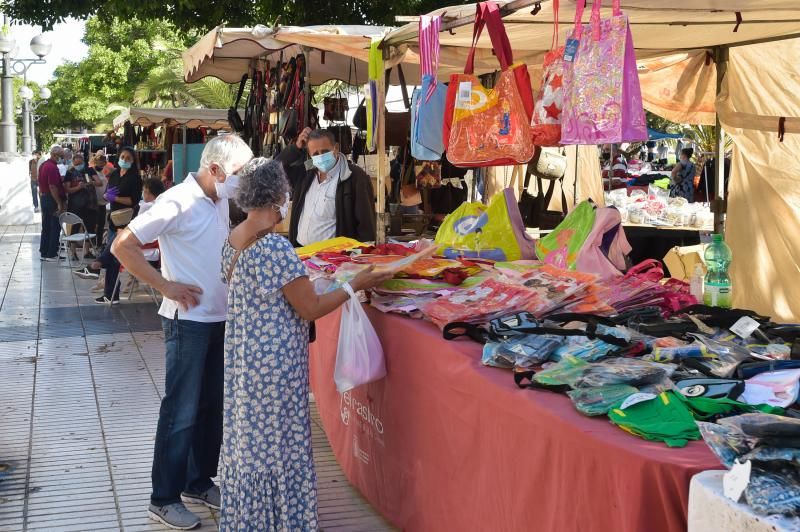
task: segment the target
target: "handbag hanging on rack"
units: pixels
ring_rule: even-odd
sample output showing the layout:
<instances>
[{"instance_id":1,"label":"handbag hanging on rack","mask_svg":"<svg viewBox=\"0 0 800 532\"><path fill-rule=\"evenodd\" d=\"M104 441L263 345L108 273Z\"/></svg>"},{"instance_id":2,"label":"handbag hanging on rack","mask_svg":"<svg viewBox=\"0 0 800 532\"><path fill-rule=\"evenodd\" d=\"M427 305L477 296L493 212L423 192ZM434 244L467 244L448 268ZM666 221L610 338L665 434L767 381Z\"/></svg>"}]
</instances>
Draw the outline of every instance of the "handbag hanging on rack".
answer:
<instances>
[{"instance_id":1,"label":"handbag hanging on rack","mask_svg":"<svg viewBox=\"0 0 800 532\"><path fill-rule=\"evenodd\" d=\"M241 133L244 129L244 124L240 115L239 116L238 108L248 79L248 75L246 72L242 77L240 83L236 100L234 106L230 107L228 111L228 123L233 131Z\"/></svg>"},{"instance_id":2,"label":"handbag hanging on rack","mask_svg":"<svg viewBox=\"0 0 800 532\"><path fill-rule=\"evenodd\" d=\"M452 74L448 89L443 134L448 136L445 140L448 159L455 165L465 167L485 167L528 163L535 150L530 137L530 125L531 115L527 110L526 102L530 103L532 113L532 92L526 66L522 64L512 65L513 59L511 48L498 7L492 2L481 2L477 7L472 44L463 74ZM487 90L474 75L474 58L478 42L484 25L488 30L494 50L502 68L495 87ZM521 68L525 73L515 74ZM520 82L520 78L527 78L526 82Z\"/></svg>"},{"instance_id":3,"label":"handbag hanging on rack","mask_svg":"<svg viewBox=\"0 0 800 532\"><path fill-rule=\"evenodd\" d=\"M601 0L594 0L589 26L584 27L581 22L584 6L584 2L577 2L574 29L570 36L565 57L564 91L561 138L561 144L607 144L648 140L648 135L639 82L634 48L627 17L620 11L620 0L613 0L613 13L611 19L600 19Z\"/></svg>"},{"instance_id":4,"label":"handbag hanging on rack","mask_svg":"<svg viewBox=\"0 0 800 532\"><path fill-rule=\"evenodd\" d=\"M563 180L566 170L566 157L559 153L537 147L537 152L533 159L528 165L524 181L524 186L519 206L526 227L537 227L542 230L551 230L558 226L567 214L567 205ZM561 193L562 211L550 211L549 208L557 180L559 182ZM537 178L537 196L532 196L528 190L532 176ZM544 190L544 180L549 182L547 191Z\"/></svg>"},{"instance_id":5,"label":"handbag hanging on rack","mask_svg":"<svg viewBox=\"0 0 800 532\"><path fill-rule=\"evenodd\" d=\"M553 40L551 50L544 55L542 85L535 101L531 125L532 142L538 146L560 146L561 134L561 125L564 91L564 47L559 45L559 20L559 0L553 0L554 24Z\"/></svg>"},{"instance_id":6,"label":"handbag hanging on rack","mask_svg":"<svg viewBox=\"0 0 800 532\"><path fill-rule=\"evenodd\" d=\"M447 88L444 84L437 81L437 76L439 60L439 33L441 25L441 16L421 16L419 22L420 44L420 58L422 77L422 86L413 91L411 114L411 153L417 159L423 161L437 161L441 159L444 149L441 132L443 127L444 112L447 96Z\"/></svg>"}]
</instances>

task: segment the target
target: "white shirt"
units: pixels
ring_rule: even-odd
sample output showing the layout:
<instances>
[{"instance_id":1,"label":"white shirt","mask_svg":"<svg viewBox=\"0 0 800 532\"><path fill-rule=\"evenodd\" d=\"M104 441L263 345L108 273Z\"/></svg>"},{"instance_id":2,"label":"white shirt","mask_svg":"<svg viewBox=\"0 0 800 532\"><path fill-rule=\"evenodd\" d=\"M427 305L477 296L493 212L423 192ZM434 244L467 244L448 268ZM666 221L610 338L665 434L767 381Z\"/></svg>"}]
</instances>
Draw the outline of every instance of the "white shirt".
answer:
<instances>
[{"instance_id":1,"label":"white shirt","mask_svg":"<svg viewBox=\"0 0 800 532\"><path fill-rule=\"evenodd\" d=\"M336 234L336 192L343 170L348 166L343 162L344 158L340 155L339 160L333 170L329 172L325 181L321 184L318 177L314 179L305 197L305 201L298 224L297 242L303 246L334 238Z\"/></svg>"},{"instance_id":2,"label":"white shirt","mask_svg":"<svg viewBox=\"0 0 800 532\"><path fill-rule=\"evenodd\" d=\"M161 253L162 274L165 279L199 287L203 292L199 297L199 304L185 312L175 301L164 298L158 314L172 320L177 315L179 319L207 323L226 321L227 311L227 288L221 278L221 260L223 246L229 234L229 209L227 200L213 201L207 197L196 181L194 174L190 174L184 181L161 194L149 209L135 218L127 227L144 244L158 240Z\"/></svg>"},{"instance_id":3,"label":"white shirt","mask_svg":"<svg viewBox=\"0 0 800 532\"><path fill-rule=\"evenodd\" d=\"M659 158L664 159L668 157L669 150L667 146L661 146L658 148L658 152Z\"/></svg>"}]
</instances>

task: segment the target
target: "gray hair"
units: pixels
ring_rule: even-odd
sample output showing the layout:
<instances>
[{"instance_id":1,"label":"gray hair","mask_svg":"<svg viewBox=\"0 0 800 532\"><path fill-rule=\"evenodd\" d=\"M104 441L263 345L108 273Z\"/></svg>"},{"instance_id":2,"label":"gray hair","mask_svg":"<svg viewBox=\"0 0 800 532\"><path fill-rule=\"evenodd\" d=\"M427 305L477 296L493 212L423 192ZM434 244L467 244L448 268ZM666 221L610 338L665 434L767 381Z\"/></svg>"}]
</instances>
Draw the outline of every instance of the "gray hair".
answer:
<instances>
[{"instance_id":1,"label":"gray hair","mask_svg":"<svg viewBox=\"0 0 800 532\"><path fill-rule=\"evenodd\" d=\"M276 161L261 157L250 160L239 172L239 186L235 200L237 204L243 211L247 212L272 206L279 206L283 205L289 192L290 187L282 164Z\"/></svg>"},{"instance_id":2,"label":"gray hair","mask_svg":"<svg viewBox=\"0 0 800 532\"><path fill-rule=\"evenodd\" d=\"M200 162L200 168L209 168L212 163L220 165L228 174L233 172L233 168L242 165L253 158L253 153L249 146L237 135L230 134L218 136L210 140L203 149Z\"/></svg>"},{"instance_id":3,"label":"gray hair","mask_svg":"<svg viewBox=\"0 0 800 532\"><path fill-rule=\"evenodd\" d=\"M63 153L63 149L61 145L55 144L50 147L49 153L52 155L59 153Z\"/></svg>"}]
</instances>

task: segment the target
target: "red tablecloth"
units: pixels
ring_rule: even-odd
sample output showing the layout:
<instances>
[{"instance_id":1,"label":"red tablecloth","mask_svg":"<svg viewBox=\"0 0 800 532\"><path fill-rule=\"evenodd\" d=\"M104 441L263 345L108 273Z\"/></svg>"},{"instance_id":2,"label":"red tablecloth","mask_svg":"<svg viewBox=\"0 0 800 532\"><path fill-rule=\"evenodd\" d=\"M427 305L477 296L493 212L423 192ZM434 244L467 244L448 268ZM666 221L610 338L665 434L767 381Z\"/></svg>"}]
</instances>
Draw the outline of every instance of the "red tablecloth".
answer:
<instances>
[{"instance_id":1,"label":"red tablecloth","mask_svg":"<svg viewBox=\"0 0 800 532\"><path fill-rule=\"evenodd\" d=\"M578 414L567 397L549 392L517 389L510 371L484 367L480 362L480 346L468 340L446 342L432 324L367 310L382 341L388 370L387 378L341 395L334 389L333 374L337 347L339 314L317 321L317 340L311 347L311 385L331 445L348 478L387 519L405 531L595 531L600 532L677 531L686 529L689 482L694 473L722 467L703 442L692 442L684 449L672 449L631 436L604 419L591 419Z\"/></svg>"}]
</instances>

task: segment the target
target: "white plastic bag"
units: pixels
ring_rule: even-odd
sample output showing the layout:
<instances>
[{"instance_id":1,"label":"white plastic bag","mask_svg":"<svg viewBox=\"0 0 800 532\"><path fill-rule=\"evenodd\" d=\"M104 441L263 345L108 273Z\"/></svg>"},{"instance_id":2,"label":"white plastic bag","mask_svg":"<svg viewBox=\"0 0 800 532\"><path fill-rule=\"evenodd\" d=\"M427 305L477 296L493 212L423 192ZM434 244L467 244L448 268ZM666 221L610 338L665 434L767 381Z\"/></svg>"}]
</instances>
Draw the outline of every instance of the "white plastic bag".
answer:
<instances>
[{"instance_id":1,"label":"white plastic bag","mask_svg":"<svg viewBox=\"0 0 800 532\"><path fill-rule=\"evenodd\" d=\"M343 393L356 387L383 378L386 374L384 355L380 341L359 300L348 283L342 286L351 297L344 305L342 311L334 378L338 392Z\"/></svg>"}]
</instances>

